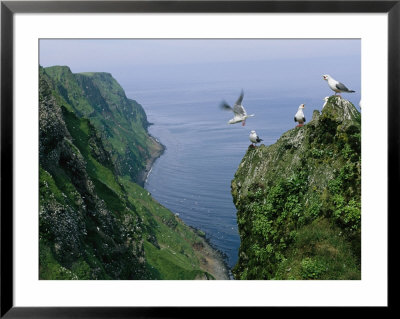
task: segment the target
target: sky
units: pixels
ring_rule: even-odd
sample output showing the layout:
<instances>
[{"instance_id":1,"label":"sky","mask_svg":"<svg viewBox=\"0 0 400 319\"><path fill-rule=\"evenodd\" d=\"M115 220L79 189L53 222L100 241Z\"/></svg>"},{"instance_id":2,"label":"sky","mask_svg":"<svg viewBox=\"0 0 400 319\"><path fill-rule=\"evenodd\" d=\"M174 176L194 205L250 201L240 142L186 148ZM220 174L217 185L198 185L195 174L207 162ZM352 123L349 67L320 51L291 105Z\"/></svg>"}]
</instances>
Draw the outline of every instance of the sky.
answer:
<instances>
[{"instance_id":1,"label":"sky","mask_svg":"<svg viewBox=\"0 0 400 319\"><path fill-rule=\"evenodd\" d=\"M361 40L357 39L40 39L40 65L45 67L55 65L68 65L74 73L85 72L110 72L126 91L134 97L136 91L153 87L161 88L175 86L188 87L193 83L218 83L218 85L235 86L235 93L240 88L267 88L270 93L277 92L284 94L295 91L311 94L316 90L325 90L324 96L329 95L333 92L326 89L327 85L322 79L322 74L329 74L350 88L359 92L361 88ZM355 98L360 99L359 93Z\"/></svg>"},{"instance_id":2,"label":"sky","mask_svg":"<svg viewBox=\"0 0 400 319\"><path fill-rule=\"evenodd\" d=\"M262 39L156 39L135 39L131 40L107 39L102 40L94 39L81 40L73 39L41 39L40 44L40 63L46 66L64 63L75 66L79 72L87 69L94 71L104 68L104 60L112 68L149 65L184 64L218 62L235 62L255 60L293 58L330 57L360 55L360 40L320 40L272 39L268 40Z\"/></svg>"}]
</instances>

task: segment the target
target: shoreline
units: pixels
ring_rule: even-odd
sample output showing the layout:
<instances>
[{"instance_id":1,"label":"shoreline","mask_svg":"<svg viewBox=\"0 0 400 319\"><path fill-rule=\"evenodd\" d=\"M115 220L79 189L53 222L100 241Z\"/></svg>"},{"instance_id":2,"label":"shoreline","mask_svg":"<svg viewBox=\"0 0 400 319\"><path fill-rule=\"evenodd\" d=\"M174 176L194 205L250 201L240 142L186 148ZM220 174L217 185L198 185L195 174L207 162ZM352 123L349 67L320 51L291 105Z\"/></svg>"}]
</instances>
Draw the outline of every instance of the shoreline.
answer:
<instances>
[{"instance_id":1,"label":"shoreline","mask_svg":"<svg viewBox=\"0 0 400 319\"><path fill-rule=\"evenodd\" d=\"M150 148L150 156L146 161L146 165L145 169L141 172L138 178L137 184L144 188L146 182L153 165L156 161L159 158L163 155L167 147L163 144L156 138L148 133L150 138L155 146Z\"/></svg>"},{"instance_id":2,"label":"shoreline","mask_svg":"<svg viewBox=\"0 0 400 319\"><path fill-rule=\"evenodd\" d=\"M211 260L213 265L207 265L210 267L205 267L204 271L205 270L214 276L217 275L216 280L234 280L234 278L230 268L227 262L227 255L216 247L215 246L202 230L199 229L192 226L186 225L195 233L201 238L203 239L205 253ZM209 260L207 263L210 264Z\"/></svg>"},{"instance_id":3,"label":"shoreline","mask_svg":"<svg viewBox=\"0 0 400 319\"><path fill-rule=\"evenodd\" d=\"M172 211L170 212L175 215L175 217L180 219L182 223L191 229L202 241L203 245L196 250L199 256L200 265L203 270L211 274L217 280L232 280L234 279L230 268L227 262L227 258L226 254L214 246L203 231L187 224ZM150 148L150 157L146 162L146 168L141 174L138 184L144 188L148 177L156 160L162 156L167 148L167 147L156 138L148 133L150 138L153 142L154 147ZM203 279L207 280L209 278L196 278L202 280Z\"/></svg>"}]
</instances>

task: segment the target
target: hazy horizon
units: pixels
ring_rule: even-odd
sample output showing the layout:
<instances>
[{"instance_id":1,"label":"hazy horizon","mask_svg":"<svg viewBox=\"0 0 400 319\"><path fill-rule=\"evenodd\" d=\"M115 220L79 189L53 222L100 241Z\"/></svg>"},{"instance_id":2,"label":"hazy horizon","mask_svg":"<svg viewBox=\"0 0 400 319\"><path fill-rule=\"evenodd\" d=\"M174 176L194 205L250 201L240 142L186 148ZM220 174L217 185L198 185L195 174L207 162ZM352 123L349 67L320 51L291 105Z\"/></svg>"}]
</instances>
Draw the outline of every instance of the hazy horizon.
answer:
<instances>
[{"instance_id":1,"label":"hazy horizon","mask_svg":"<svg viewBox=\"0 0 400 319\"><path fill-rule=\"evenodd\" d=\"M137 99L141 90L178 88L189 90L192 83L201 84L217 83L236 93L241 89L248 91L263 89L268 96L279 94L283 97L296 92L305 98L319 94L325 96L334 94L322 78L322 74L329 74L357 93L345 95L357 106L359 101L361 85L361 40L357 39L216 39L119 39L113 40L85 39L81 40L71 39L40 39L40 65L46 67L56 65L67 65L73 73L90 72L107 72L112 74L125 90L130 98Z\"/></svg>"}]
</instances>

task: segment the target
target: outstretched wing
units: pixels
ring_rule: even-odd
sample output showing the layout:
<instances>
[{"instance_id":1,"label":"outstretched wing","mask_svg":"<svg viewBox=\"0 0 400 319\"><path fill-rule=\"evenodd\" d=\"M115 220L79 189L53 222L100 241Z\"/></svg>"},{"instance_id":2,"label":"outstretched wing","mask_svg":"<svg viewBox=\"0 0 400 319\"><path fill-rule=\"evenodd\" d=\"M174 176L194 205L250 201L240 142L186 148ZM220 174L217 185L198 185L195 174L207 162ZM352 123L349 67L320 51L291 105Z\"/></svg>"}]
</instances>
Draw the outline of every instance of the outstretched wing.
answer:
<instances>
[{"instance_id":1,"label":"outstretched wing","mask_svg":"<svg viewBox=\"0 0 400 319\"><path fill-rule=\"evenodd\" d=\"M242 99L243 101L244 94L243 90L242 90L240 95L238 99L235 103L235 105L241 105L242 103Z\"/></svg>"},{"instance_id":2,"label":"outstretched wing","mask_svg":"<svg viewBox=\"0 0 400 319\"><path fill-rule=\"evenodd\" d=\"M221 109L226 110L234 111L232 107L224 101L222 103L221 101L220 107Z\"/></svg>"},{"instance_id":3,"label":"outstretched wing","mask_svg":"<svg viewBox=\"0 0 400 319\"><path fill-rule=\"evenodd\" d=\"M235 104L233 110L233 111L236 117L237 116L246 116L247 114L243 106L239 104Z\"/></svg>"},{"instance_id":4,"label":"outstretched wing","mask_svg":"<svg viewBox=\"0 0 400 319\"><path fill-rule=\"evenodd\" d=\"M236 101L234 106L233 109L235 116L246 116L247 114L247 113L242 104L242 102L244 94L243 90L242 90L240 95L237 101Z\"/></svg>"}]
</instances>

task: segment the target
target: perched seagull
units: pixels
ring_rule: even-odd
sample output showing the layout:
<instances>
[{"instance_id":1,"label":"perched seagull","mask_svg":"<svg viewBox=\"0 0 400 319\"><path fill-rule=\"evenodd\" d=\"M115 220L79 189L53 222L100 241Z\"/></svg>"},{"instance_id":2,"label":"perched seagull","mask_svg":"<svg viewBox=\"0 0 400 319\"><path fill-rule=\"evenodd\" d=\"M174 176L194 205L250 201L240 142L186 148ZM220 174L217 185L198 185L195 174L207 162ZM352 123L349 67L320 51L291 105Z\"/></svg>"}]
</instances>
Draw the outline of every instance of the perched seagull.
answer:
<instances>
[{"instance_id":1,"label":"perched seagull","mask_svg":"<svg viewBox=\"0 0 400 319\"><path fill-rule=\"evenodd\" d=\"M242 126L245 126L246 119L249 117L253 117L254 115L255 114L248 115L242 104L243 96L244 96L243 89L238 99L235 103L233 108L228 104L224 101L221 103L220 107L225 110L230 110L234 112L234 116L230 121L229 119L228 124L234 124L240 122L242 122Z\"/></svg>"},{"instance_id":2,"label":"perched seagull","mask_svg":"<svg viewBox=\"0 0 400 319\"><path fill-rule=\"evenodd\" d=\"M294 117L294 121L300 123L295 127L298 127L303 126L306 121L303 111L303 110L305 107L304 103L303 105L302 103L299 107L297 112Z\"/></svg>"},{"instance_id":3,"label":"perched seagull","mask_svg":"<svg viewBox=\"0 0 400 319\"><path fill-rule=\"evenodd\" d=\"M264 140L260 139L256 132L253 129L250 133L249 138L252 143L253 148L255 145L253 144L259 143Z\"/></svg>"},{"instance_id":4,"label":"perched seagull","mask_svg":"<svg viewBox=\"0 0 400 319\"><path fill-rule=\"evenodd\" d=\"M327 103L327 102L329 98L330 97L325 97L324 99L325 103L323 105L322 110L324 108Z\"/></svg>"},{"instance_id":5,"label":"perched seagull","mask_svg":"<svg viewBox=\"0 0 400 319\"><path fill-rule=\"evenodd\" d=\"M342 83L334 79L329 75L323 75L323 79L327 81L329 86L335 93L335 94L344 92L347 93L352 93L356 92L354 90L350 90Z\"/></svg>"}]
</instances>

